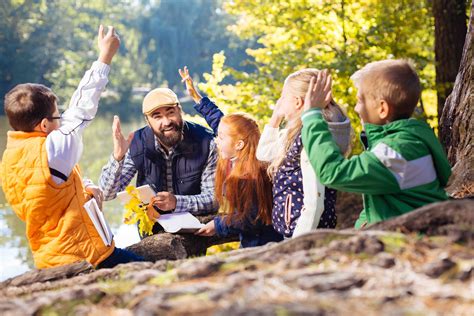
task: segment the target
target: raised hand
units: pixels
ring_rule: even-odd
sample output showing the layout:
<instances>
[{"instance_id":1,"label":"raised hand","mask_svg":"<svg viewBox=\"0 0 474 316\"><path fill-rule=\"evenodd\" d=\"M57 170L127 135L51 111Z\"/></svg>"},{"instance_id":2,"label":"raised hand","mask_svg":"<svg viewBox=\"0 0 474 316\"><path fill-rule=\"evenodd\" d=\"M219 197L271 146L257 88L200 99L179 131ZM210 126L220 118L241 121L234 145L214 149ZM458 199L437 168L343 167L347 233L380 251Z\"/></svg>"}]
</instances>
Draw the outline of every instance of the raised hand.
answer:
<instances>
[{"instance_id":1,"label":"raised hand","mask_svg":"<svg viewBox=\"0 0 474 316\"><path fill-rule=\"evenodd\" d=\"M328 105L332 98L331 86L332 82L330 74L329 76L327 69L319 72L317 77L312 77L305 97L304 106L304 110L307 110L311 108L317 108L324 109Z\"/></svg>"},{"instance_id":2,"label":"raised hand","mask_svg":"<svg viewBox=\"0 0 474 316\"><path fill-rule=\"evenodd\" d=\"M182 79L182 82L185 82L188 93L193 99L195 103L199 103L201 101L202 97L197 91L195 87L192 79L189 74L189 71L186 65L183 69L184 70L178 69L178 71Z\"/></svg>"},{"instance_id":3,"label":"raised hand","mask_svg":"<svg viewBox=\"0 0 474 316\"><path fill-rule=\"evenodd\" d=\"M285 117L285 113L282 111L281 100L279 98L273 110L273 112L269 122L269 124L271 127L278 128Z\"/></svg>"},{"instance_id":4,"label":"raised hand","mask_svg":"<svg viewBox=\"0 0 474 316\"><path fill-rule=\"evenodd\" d=\"M128 149L133 138L134 133L133 132L129 134L127 140L123 135L121 129L120 121L118 116L114 116L114 119L112 127L114 148L113 153L114 159L117 161L121 161L124 157Z\"/></svg>"},{"instance_id":5,"label":"raised hand","mask_svg":"<svg viewBox=\"0 0 474 316\"><path fill-rule=\"evenodd\" d=\"M98 60L106 64L110 64L120 45L120 40L118 36L115 32L114 26L109 26L107 34L105 34L103 25L100 24L98 34L98 46L100 51Z\"/></svg>"}]
</instances>

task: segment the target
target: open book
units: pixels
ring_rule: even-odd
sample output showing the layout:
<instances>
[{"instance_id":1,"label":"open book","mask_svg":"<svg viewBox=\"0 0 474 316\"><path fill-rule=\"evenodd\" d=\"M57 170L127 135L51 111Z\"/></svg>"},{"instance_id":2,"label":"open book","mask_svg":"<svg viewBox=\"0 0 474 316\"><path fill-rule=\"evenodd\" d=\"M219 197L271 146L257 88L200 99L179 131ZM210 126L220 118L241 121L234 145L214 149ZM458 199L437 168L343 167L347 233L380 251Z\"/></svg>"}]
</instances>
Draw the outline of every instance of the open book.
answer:
<instances>
[{"instance_id":1,"label":"open book","mask_svg":"<svg viewBox=\"0 0 474 316\"><path fill-rule=\"evenodd\" d=\"M87 213L95 227L98 233L106 246L111 246L113 239L113 235L111 230L106 220L95 199L91 197L91 199L83 205Z\"/></svg>"}]
</instances>

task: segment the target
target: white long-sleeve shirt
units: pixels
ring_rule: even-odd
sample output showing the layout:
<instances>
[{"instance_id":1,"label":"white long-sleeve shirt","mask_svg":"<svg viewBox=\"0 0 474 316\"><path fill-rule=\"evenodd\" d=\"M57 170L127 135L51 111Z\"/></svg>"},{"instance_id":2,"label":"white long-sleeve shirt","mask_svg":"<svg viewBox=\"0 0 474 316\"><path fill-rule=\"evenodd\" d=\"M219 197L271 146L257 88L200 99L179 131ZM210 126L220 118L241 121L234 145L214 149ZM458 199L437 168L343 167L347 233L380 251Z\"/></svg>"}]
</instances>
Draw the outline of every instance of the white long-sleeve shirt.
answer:
<instances>
[{"instance_id":1,"label":"white long-sleeve shirt","mask_svg":"<svg viewBox=\"0 0 474 316\"><path fill-rule=\"evenodd\" d=\"M97 113L99 99L102 92L108 82L108 75L110 71L110 66L99 61L95 61L83 77L78 87L71 98L68 109L61 115L61 123L59 129L51 132L46 138L45 143L49 167L58 171L68 177L71 173L74 167L79 161L83 150L82 135L85 127L88 126ZM52 175L52 179L58 184L63 183L63 179Z\"/></svg>"}]
</instances>

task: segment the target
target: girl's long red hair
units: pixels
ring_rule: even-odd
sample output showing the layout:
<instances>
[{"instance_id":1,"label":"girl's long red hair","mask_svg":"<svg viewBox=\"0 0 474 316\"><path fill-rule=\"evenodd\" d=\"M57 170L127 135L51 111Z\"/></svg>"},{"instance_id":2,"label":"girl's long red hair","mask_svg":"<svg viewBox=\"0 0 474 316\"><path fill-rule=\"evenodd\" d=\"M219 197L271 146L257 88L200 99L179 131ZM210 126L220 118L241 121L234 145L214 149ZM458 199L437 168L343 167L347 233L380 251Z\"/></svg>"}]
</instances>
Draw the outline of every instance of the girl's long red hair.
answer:
<instances>
[{"instance_id":1,"label":"girl's long red hair","mask_svg":"<svg viewBox=\"0 0 474 316\"><path fill-rule=\"evenodd\" d=\"M220 124L226 124L234 144L241 140L244 142L243 148L238 151L232 170L228 173L230 161L219 157L217 164L216 177L216 198L224 212L228 213L227 220L227 224L232 220L236 220L240 221L247 217L253 206L258 208L258 214L257 218L266 224L271 224L272 196L272 185L266 171L267 165L257 160L256 155L256 151L261 133L255 120L245 114L231 114L223 117Z\"/></svg>"}]
</instances>

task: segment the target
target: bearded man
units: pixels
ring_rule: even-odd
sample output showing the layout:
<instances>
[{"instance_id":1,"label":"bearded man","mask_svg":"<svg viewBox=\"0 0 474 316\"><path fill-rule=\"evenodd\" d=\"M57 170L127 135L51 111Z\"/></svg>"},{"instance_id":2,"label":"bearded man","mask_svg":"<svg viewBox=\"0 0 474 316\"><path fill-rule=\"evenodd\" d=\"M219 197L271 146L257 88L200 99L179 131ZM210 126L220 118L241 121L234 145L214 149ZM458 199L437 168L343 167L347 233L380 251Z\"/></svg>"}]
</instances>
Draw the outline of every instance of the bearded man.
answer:
<instances>
[{"instance_id":1,"label":"bearded man","mask_svg":"<svg viewBox=\"0 0 474 316\"><path fill-rule=\"evenodd\" d=\"M136 187L147 184L154 188L157 193L154 202L154 206L162 211L183 212L188 211L195 215L215 212L217 208L217 203L214 196L214 181L217 157L216 146L211 131L200 125L183 120L183 110L176 95L172 90L165 88L158 88L148 92L143 101L142 109L147 125L129 135L127 139L122 135L119 118L115 115L113 125L113 131L114 149L109 161L103 168L99 180L99 184L106 200L112 199L130 183L133 177L137 174ZM157 233L162 229L156 222L152 233Z\"/></svg>"}]
</instances>

